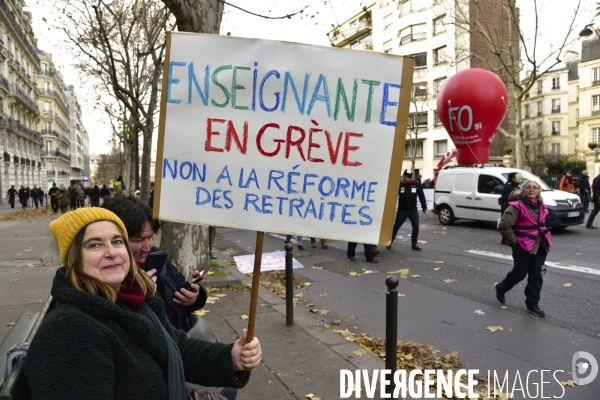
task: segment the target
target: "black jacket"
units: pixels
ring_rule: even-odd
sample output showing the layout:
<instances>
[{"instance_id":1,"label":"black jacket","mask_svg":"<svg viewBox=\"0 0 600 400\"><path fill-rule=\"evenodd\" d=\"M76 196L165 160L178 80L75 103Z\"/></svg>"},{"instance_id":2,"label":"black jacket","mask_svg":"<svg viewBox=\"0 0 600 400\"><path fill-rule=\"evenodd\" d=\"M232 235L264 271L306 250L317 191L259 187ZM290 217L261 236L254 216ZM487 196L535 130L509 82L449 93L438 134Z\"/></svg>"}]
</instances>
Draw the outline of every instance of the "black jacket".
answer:
<instances>
[{"instance_id":1,"label":"black jacket","mask_svg":"<svg viewBox=\"0 0 600 400\"><path fill-rule=\"evenodd\" d=\"M54 197L56 192L57 190L58 192L58 187L57 187L54 186L49 189L48 194L52 197Z\"/></svg>"},{"instance_id":2,"label":"black jacket","mask_svg":"<svg viewBox=\"0 0 600 400\"><path fill-rule=\"evenodd\" d=\"M422 186L418 181L413 180L409 183L401 183L399 189L398 205L398 209L412 211L417 209L417 197L419 198L421 205L423 211L427 210L426 200L424 194Z\"/></svg>"},{"instance_id":3,"label":"black jacket","mask_svg":"<svg viewBox=\"0 0 600 400\"><path fill-rule=\"evenodd\" d=\"M157 285L158 289L157 294L160 294L163 300L165 308L165 313L172 324L182 330L187 332L190 328L188 322L188 318L191 313L201 308L205 305L207 298L207 293L204 288L200 285L199 293L196 301L190 306L184 307L172 301L176 292L182 288L185 282L185 278L183 276L169 260L167 260L167 268L163 268L164 275L157 277ZM151 252L161 251L160 249L153 246ZM171 311L175 311L176 315Z\"/></svg>"},{"instance_id":4,"label":"black jacket","mask_svg":"<svg viewBox=\"0 0 600 400\"><path fill-rule=\"evenodd\" d=\"M580 193L582 193L586 190L587 190L589 194L590 190L591 190L589 180L589 176L583 175L581 175L576 184L580 190Z\"/></svg>"},{"instance_id":5,"label":"black jacket","mask_svg":"<svg viewBox=\"0 0 600 400\"><path fill-rule=\"evenodd\" d=\"M9 198L13 198L14 199L17 194L18 193L16 189L12 188L10 188L7 192L7 193L9 197Z\"/></svg>"},{"instance_id":6,"label":"black jacket","mask_svg":"<svg viewBox=\"0 0 600 400\"><path fill-rule=\"evenodd\" d=\"M592 185L592 189L593 195L592 200L595 204L600 202L600 175L599 175L593 180Z\"/></svg>"},{"instance_id":7,"label":"black jacket","mask_svg":"<svg viewBox=\"0 0 600 400\"><path fill-rule=\"evenodd\" d=\"M100 196L100 190L97 186L94 186L94 187L91 191L90 199L91 198L95 200L99 200Z\"/></svg>"},{"instance_id":8,"label":"black jacket","mask_svg":"<svg viewBox=\"0 0 600 400\"><path fill-rule=\"evenodd\" d=\"M509 195L518 187L514 183L509 181L505 184L503 188L502 193L498 201L501 207L501 214L503 214L507 208L509 200Z\"/></svg>"},{"instance_id":9,"label":"black jacket","mask_svg":"<svg viewBox=\"0 0 600 400\"><path fill-rule=\"evenodd\" d=\"M39 198L43 196L43 192L41 192L41 190L37 188L35 188L31 190L31 197L35 199L35 198Z\"/></svg>"},{"instance_id":10,"label":"black jacket","mask_svg":"<svg viewBox=\"0 0 600 400\"><path fill-rule=\"evenodd\" d=\"M122 308L100 296L74 289L64 275L66 271L61 267L54 278L51 294L57 302L56 306L48 312L32 341L25 362L25 375L33 399L89 400L98 399L167 399L167 348L163 334L147 317ZM182 356L186 381L207 386L232 387L239 388L244 386L249 378L249 373L242 373L237 381L231 366L231 354L232 344L212 343L187 338L185 333L176 329L166 320L161 299L156 296L147 296L145 301L158 317L162 325L173 339Z\"/></svg>"}]
</instances>

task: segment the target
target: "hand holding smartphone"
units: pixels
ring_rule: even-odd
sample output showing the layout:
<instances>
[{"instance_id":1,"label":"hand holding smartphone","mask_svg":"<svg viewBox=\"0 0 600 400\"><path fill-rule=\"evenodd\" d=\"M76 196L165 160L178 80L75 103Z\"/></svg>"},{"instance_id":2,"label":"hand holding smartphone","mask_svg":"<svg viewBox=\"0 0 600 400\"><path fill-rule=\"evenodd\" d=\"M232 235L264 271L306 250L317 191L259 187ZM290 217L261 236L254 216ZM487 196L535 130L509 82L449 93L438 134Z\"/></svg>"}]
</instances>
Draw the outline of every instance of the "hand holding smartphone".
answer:
<instances>
[{"instance_id":1,"label":"hand holding smartphone","mask_svg":"<svg viewBox=\"0 0 600 400\"><path fill-rule=\"evenodd\" d=\"M147 272L153 269L157 270L156 271L155 276L159 276L162 269L166 262L168 257L168 253L163 251L156 251L158 252L151 253L147 255L143 268Z\"/></svg>"},{"instance_id":2,"label":"hand holding smartphone","mask_svg":"<svg viewBox=\"0 0 600 400\"><path fill-rule=\"evenodd\" d=\"M192 285L190 284L198 283L205 279L208 274L209 270L202 270L197 277L194 277L186 281L182 287L182 288L187 289Z\"/></svg>"}]
</instances>

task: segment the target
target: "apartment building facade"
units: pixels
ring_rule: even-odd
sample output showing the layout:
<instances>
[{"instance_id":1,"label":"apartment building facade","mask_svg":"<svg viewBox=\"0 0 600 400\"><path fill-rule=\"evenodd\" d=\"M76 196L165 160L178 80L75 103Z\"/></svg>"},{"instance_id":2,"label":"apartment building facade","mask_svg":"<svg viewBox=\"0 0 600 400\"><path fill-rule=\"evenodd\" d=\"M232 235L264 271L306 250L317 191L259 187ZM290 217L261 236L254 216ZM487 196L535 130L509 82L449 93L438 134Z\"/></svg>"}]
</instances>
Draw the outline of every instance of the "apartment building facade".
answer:
<instances>
[{"instance_id":1,"label":"apartment building facade","mask_svg":"<svg viewBox=\"0 0 600 400\"><path fill-rule=\"evenodd\" d=\"M55 66L50 53L38 50L41 62L39 73L37 77L38 82L39 104L41 112L41 118L38 126L43 138L43 162L46 170L45 181L43 187L47 189L51 187L52 183L70 185L70 167L71 159L70 148L69 109L64 91L65 85L62 76Z\"/></svg>"},{"instance_id":2,"label":"apartment building facade","mask_svg":"<svg viewBox=\"0 0 600 400\"><path fill-rule=\"evenodd\" d=\"M21 186L41 185L42 179L42 164L41 159L42 139L37 129L40 113L37 101L37 86L36 77L40 64L40 60L35 50L36 40L30 24L31 14L23 10L24 2L20 0L0 1L0 148L4 156L0 164L0 198L4 199L7 191L13 184L17 190Z\"/></svg>"},{"instance_id":3,"label":"apartment building facade","mask_svg":"<svg viewBox=\"0 0 600 400\"><path fill-rule=\"evenodd\" d=\"M445 154L454 147L437 114L437 96L446 81L457 72L473 67L489 69L489 64L493 62L493 54L488 57L475 38L475 34L458 29L452 19L454 2L450 0L377 0L371 6L365 7L358 13L329 32L328 36L333 46L362 50L371 50L386 53L414 57L415 65L413 80L413 93L410 109L404 157L403 168L412 168L412 161L414 157L414 169L425 178L432 178L438 163ZM492 156L501 156L505 139L498 134L494 142L495 148L490 151ZM470 11L468 2L463 2L463 11L468 18L489 18ZM505 24L509 21L499 17L495 24ZM471 52L478 52L478 58L470 57ZM480 61L486 57L487 63Z\"/></svg>"},{"instance_id":4,"label":"apartment building facade","mask_svg":"<svg viewBox=\"0 0 600 400\"><path fill-rule=\"evenodd\" d=\"M70 148L71 162L70 166L71 170L71 179L72 183L78 183L87 185L89 178L89 174L84 176L84 161L86 157L84 149L90 147L87 143L84 147L84 141L89 143L89 138L87 132L84 127L82 121L82 113L80 104L74 91L74 87L71 85L65 90L69 111L69 122L71 147ZM89 159L89 149L87 157ZM89 161L88 162L88 170L89 168Z\"/></svg>"},{"instance_id":5,"label":"apartment building facade","mask_svg":"<svg viewBox=\"0 0 600 400\"><path fill-rule=\"evenodd\" d=\"M540 162L549 158L554 158L575 153L575 143L571 140L569 133L569 68L560 68L548 72L538 79L522 101L522 128L526 159L525 164Z\"/></svg>"}]
</instances>

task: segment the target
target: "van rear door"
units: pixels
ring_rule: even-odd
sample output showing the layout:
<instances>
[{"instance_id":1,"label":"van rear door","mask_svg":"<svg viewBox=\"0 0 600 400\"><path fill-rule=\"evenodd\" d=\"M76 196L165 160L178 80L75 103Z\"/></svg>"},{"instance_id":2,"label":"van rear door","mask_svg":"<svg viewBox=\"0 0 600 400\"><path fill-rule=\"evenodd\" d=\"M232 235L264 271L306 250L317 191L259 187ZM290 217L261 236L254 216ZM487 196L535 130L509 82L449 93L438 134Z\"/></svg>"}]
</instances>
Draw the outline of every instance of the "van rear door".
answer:
<instances>
[{"instance_id":1,"label":"van rear door","mask_svg":"<svg viewBox=\"0 0 600 400\"><path fill-rule=\"evenodd\" d=\"M461 218L474 219L475 216L473 206L474 208L474 185L475 173L472 171L462 171L456 173L455 183L454 181L453 199L455 207L454 213L456 218Z\"/></svg>"},{"instance_id":2,"label":"van rear door","mask_svg":"<svg viewBox=\"0 0 600 400\"><path fill-rule=\"evenodd\" d=\"M500 195L494 193L494 189L496 186L504 184L500 178L488 173L484 171L479 172L477 180L476 191L474 198L474 207L475 217L477 220L488 221L495 221L501 216L500 213L501 208L498 202Z\"/></svg>"}]
</instances>

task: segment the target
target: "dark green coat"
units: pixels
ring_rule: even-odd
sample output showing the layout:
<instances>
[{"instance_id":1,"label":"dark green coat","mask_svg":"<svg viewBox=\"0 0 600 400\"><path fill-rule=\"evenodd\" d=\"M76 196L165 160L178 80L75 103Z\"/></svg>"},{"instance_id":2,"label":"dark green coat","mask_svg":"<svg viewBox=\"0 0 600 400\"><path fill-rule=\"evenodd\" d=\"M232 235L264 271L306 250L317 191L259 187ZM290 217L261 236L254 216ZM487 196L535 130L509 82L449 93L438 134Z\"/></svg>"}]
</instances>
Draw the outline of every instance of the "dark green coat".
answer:
<instances>
[{"instance_id":1,"label":"dark green coat","mask_svg":"<svg viewBox=\"0 0 600 400\"><path fill-rule=\"evenodd\" d=\"M58 303L45 317L30 346L25 363L26 378L34 399L87 399L167 399L167 352L164 338L155 325L146 317L121 308L102 297L75 290L66 280L63 268L58 270L53 282L51 294ZM233 375L231 354L232 344L210 343L188 338L184 332L176 329L166 320L162 300L156 296L148 296L145 301L157 315L165 328L174 339L182 355L186 381L206 386L232 387L239 388L244 386L249 378L249 373L243 373L239 382Z\"/></svg>"}]
</instances>

